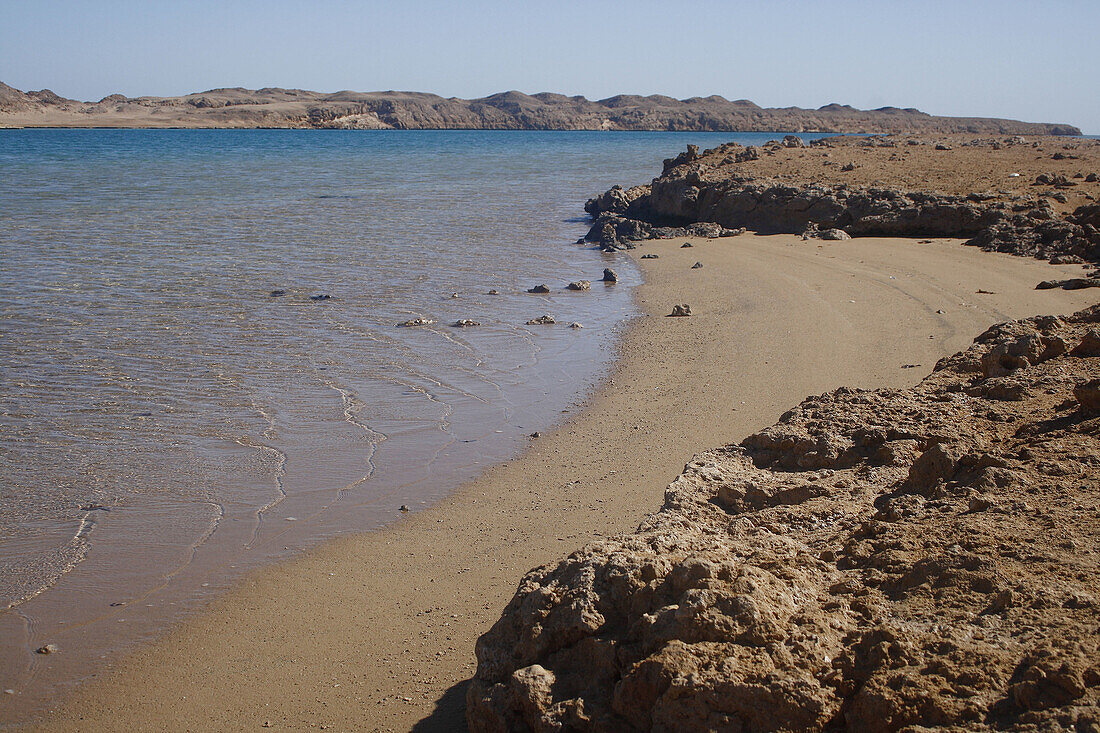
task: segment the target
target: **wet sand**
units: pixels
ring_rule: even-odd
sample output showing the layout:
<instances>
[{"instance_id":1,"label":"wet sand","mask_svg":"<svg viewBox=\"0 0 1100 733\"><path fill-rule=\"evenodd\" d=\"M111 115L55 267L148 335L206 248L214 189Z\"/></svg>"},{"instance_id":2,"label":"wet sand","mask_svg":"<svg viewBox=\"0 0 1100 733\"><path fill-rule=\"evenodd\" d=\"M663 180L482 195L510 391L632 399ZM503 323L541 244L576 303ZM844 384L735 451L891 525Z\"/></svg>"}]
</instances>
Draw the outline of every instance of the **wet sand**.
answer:
<instances>
[{"instance_id":1,"label":"wet sand","mask_svg":"<svg viewBox=\"0 0 1100 733\"><path fill-rule=\"evenodd\" d=\"M490 470L435 507L406 517L386 530L341 539L290 562L254 573L193 618L99 674L34 729L49 730L204 730L219 729L452 730L463 727L464 682L474 673L473 641L494 623L526 570L557 559L594 538L633 529L642 515L659 507L664 489L694 452L735 441L770 423L805 396L844 385L864 388L914 385L944 356L961 349L990 324L1008 318L1075 311L1097 300L1095 291L1033 290L1039 280L1078 274L1081 268L982 252L951 241L860 239L844 242L805 242L796 236L744 236L681 247L682 240L647 243L633 254L658 253L659 259L641 261L647 279L636 295L644 315L626 332L613 378L558 430L535 440L522 457ZM693 318L665 318L675 303L691 304Z\"/></svg>"}]
</instances>

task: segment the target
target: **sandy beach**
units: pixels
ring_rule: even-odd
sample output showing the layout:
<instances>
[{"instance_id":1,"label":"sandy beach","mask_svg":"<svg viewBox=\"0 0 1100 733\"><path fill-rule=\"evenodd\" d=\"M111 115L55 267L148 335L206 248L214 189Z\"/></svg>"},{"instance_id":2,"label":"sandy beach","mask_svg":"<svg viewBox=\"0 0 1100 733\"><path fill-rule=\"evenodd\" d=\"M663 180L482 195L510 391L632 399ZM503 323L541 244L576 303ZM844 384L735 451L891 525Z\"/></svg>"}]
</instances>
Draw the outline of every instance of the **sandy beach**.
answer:
<instances>
[{"instance_id":1,"label":"sandy beach","mask_svg":"<svg viewBox=\"0 0 1100 733\"><path fill-rule=\"evenodd\" d=\"M537 438L520 458L493 468L436 507L401 518L386 530L339 540L290 562L254 573L193 618L103 671L33 727L37 730L207 730L218 729L451 730L463 728L464 687L474 671L474 641L495 622L526 570L559 558L596 538L632 530L643 515L659 507L664 489L696 452L735 441L772 422L804 396L841 387L911 386L930 372L936 360L959 350L993 322L1040 313L1069 313L1095 301L1093 291L1034 290L1039 280L1077 275L1083 268L978 251L954 240L918 241L867 238L838 242L804 241L793 235L745 235L728 239L648 242L630 255L658 254L641 262L647 280L635 294L643 315L626 331L613 377L555 432ZM665 318L676 302L691 305L692 318Z\"/></svg>"}]
</instances>

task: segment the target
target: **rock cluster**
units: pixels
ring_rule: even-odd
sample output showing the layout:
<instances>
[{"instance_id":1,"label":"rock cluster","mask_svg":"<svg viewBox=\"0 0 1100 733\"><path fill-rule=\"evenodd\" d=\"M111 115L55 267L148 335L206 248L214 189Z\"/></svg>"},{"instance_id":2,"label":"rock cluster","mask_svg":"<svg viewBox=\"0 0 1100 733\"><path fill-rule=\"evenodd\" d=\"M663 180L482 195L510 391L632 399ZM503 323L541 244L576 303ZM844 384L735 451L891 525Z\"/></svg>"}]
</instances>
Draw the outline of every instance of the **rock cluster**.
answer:
<instances>
[{"instance_id":1,"label":"rock cluster","mask_svg":"<svg viewBox=\"0 0 1100 733\"><path fill-rule=\"evenodd\" d=\"M663 509L645 519L635 534L600 541L527 575L500 619L477 643L478 671L468 690L467 716L471 731L926 730L1097 730L1100 725L1100 598L1096 585L1100 559L1100 361L1100 305L1067 318L1042 317L996 325L910 390L841 390L807 399L772 426L734 445L697 455L668 489Z\"/></svg>"}]
</instances>

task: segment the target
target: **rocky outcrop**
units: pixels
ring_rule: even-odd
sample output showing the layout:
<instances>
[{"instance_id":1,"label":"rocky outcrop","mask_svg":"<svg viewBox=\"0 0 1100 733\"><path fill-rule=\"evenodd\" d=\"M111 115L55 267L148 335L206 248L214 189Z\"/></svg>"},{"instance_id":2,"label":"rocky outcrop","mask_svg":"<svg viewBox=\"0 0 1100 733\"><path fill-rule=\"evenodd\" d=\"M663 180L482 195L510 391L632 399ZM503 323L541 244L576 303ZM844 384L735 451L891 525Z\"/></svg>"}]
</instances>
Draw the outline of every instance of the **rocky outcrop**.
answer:
<instances>
[{"instance_id":1,"label":"rocky outcrop","mask_svg":"<svg viewBox=\"0 0 1100 733\"><path fill-rule=\"evenodd\" d=\"M1065 262L1100 262L1100 205L1095 203L1100 186L1075 192L1076 209L1069 209L1070 199L1057 188L1066 175L1038 175L1051 190L1013 192L1003 188L976 193L935 190L935 183L920 177L922 166L909 163L905 154L890 151L905 142L894 138L868 138L857 140L818 139L810 145L811 153L786 141L769 143L762 150L775 161L764 161L750 148L731 143L700 154L695 146L665 162L663 173L648 185L613 189L588 201L584 209L596 218L586 238L607 250L630 248L640 241L671 236L725 236L747 228L762 233L830 232L829 237L858 236L926 236L967 238L970 244L986 249ZM949 172L951 167L943 156L954 156L961 170L978 158L986 165L999 162L1006 181L1021 175L1008 171L1034 157L1034 146L1009 141L978 141L942 147L936 165ZM1100 162L1100 145L1087 141L1073 147ZM818 172L818 165L854 174L841 181ZM866 161L838 166L835 155L843 154ZM888 185L892 177L904 185Z\"/></svg>"},{"instance_id":2,"label":"rocky outcrop","mask_svg":"<svg viewBox=\"0 0 1100 733\"><path fill-rule=\"evenodd\" d=\"M300 127L354 129L526 129L551 130L768 131L775 130L833 132L964 132L988 134L1081 134L1077 128L1066 124L1030 123L999 119L934 117L914 109L859 110L846 105L829 105L818 109L762 108L746 100L730 101L718 96L679 99L663 96L620 95L597 101L551 93L528 95L515 90L469 100L412 92L338 92L330 94L294 89L268 88L256 90L226 87L178 97L126 97L114 94L94 103L63 99L49 91L24 93L0 83L0 125L162 127Z\"/></svg>"},{"instance_id":3,"label":"rocky outcrop","mask_svg":"<svg viewBox=\"0 0 1100 733\"><path fill-rule=\"evenodd\" d=\"M1043 317L995 325L963 352L942 360L921 384L909 390L841 390L805 400L776 424L733 445L696 456L668 489L663 508L643 521L636 534L600 541L527 575L498 622L477 643L478 671L468 690L467 715L471 731L925 730L1096 730L1100 723L1100 599L1095 584L1100 562L1100 359L1092 355L1100 313L1098 306L1066 319Z\"/></svg>"}]
</instances>

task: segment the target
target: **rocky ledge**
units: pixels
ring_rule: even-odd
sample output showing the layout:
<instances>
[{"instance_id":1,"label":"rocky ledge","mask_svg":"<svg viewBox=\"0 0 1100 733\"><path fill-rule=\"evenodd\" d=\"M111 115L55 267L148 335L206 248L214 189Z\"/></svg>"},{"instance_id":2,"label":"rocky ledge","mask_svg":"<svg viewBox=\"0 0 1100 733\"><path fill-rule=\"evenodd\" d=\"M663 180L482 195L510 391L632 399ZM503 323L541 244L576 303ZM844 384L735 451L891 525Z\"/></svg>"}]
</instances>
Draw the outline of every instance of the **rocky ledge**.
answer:
<instances>
[{"instance_id":1,"label":"rocky ledge","mask_svg":"<svg viewBox=\"0 0 1100 733\"><path fill-rule=\"evenodd\" d=\"M667 490L663 508L643 521L637 533L592 544L560 562L530 571L499 621L477 643L478 671L468 690L467 717L473 731L924 730L1100 730L1100 603L1097 588L1100 534L1100 305L1067 318L1041 317L997 325L980 336L968 350L940 361L931 375L911 390L841 390L806 400L777 423L735 445L697 455Z\"/></svg>"},{"instance_id":2,"label":"rocky ledge","mask_svg":"<svg viewBox=\"0 0 1100 733\"><path fill-rule=\"evenodd\" d=\"M630 248L645 239L690 235L727 236L749 229L764 233L802 233L808 230L838 230L852 236L919 236L958 237L982 248L1069 263L1100 262L1100 141L1033 138L976 139L956 136L930 140L901 135L858 138L823 138L807 145L795 135L757 147L731 143L700 153L696 146L665 162L664 171L649 184L625 189L617 187L589 200L584 209L596 219L586 238L608 250Z\"/></svg>"}]
</instances>

